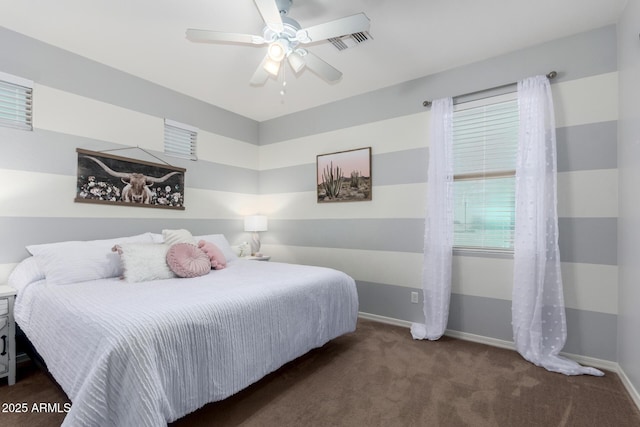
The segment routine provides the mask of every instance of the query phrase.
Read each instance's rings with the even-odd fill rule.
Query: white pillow
[[[122,275],[122,267],[119,256],[111,250],[114,245],[129,242],[153,242],[151,233],[145,233],[140,235],[113,239],[86,241],[70,241],[38,245],[32,245],[25,247],[35,258],[40,268],[44,273],[48,284],[59,285],[120,276]]]
[[[227,262],[238,259],[238,257],[235,251],[231,247],[226,237],[222,234],[212,234],[208,235],[194,236],[196,243],[202,240],[210,242],[216,245],[223,253],[227,261]]]
[[[170,246],[177,243],[187,243],[197,245],[197,242],[192,235],[188,230],[184,229],[170,230],[166,229],[162,231],[164,243]]]
[[[45,278],[45,274],[40,267],[35,257],[30,256],[19,263],[12,271],[8,279],[8,284],[19,292],[29,284]]]
[[[128,282],[139,282],[162,279],[166,279],[176,277],[166,261],[167,250],[171,247],[165,244],[151,243],[122,243],[113,248],[120,254],[124,271],[124,279]]]
[[[164,241],[163,235],[159,233],[150,233],[152,237],[153,242],[156,243],[163,243]]]

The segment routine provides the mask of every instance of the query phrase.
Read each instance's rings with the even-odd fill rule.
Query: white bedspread
[[[223,270],[213,271],[207,276],[190,279],[172,279],[141,283],[128,283],[114,278],[67,285],[50,286],[44,281],[33,282],[19,292],[15,307],[16,320],[44,359],[50,371],[73,402],[63,426],[163,426],[199,408],[209,402],[221,400],[239,391],[290,361],[338,336],[355,330],[358,306],[355,284],[351,277],[332,269],[267,262],[236,260]]]

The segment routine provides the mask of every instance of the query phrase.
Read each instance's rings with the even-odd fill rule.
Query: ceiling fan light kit
[[[330,83],[339,80],[342,75],[340,71],[309,51],[297,46],[327,40],[340,38],[350,34],[367,32],[370,24],[369,18],[363,13],[356,14],[303,29],[298,22],[287,16],[293,0],[254,0],[260,14],[265,24],[262,36],[205,30],[189,29],[185,32],[188,40],[195,42],[216,43],[235,43],[257,45],[268,44],[267,53],[251,78],[250,83],[254,85],[263,85],[270,75],[277,77],[280,70],[282,61],[286,58],[293,71],[298,74],[306,67]]]
[[[278,61],[275,61],[269,58],[265,61],[264,67],[263,65],[264,70],[268,72],[269,74],[273,76],[277,76],[279,74],[280,64],[282,64]]]
[[[290,43],[285,39],[278,39],[270,44],[268,50],[268,54],[270,59],[274,61],[279,62],[283,60],[286,55],[290,53]]]

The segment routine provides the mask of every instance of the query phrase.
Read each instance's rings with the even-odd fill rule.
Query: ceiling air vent
[[[368,40],[373,38],[371,36],[368,32],[359,32],[350,34],[339,37],[331,38],[328,39],[337,49],[341,51],[355,46]]]

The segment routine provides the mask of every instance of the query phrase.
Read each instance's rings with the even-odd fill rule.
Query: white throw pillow
[[[70,241],[38,245],[31,245],[26,248],[36,259],[38,264],[45,275],[48,284],[59,285],[120,276],[122,275],[122,268],[119,256],[111,250],[114,245],[131,242],[153,242],[151,233],[145,233],[140,235],[113,239],[85,241]]]
[[[122,261],[124,272],[124,279],[128,282],[139,282],[162,279],[166,279],[176,277],[166,261],[167,250],[171,247],[165,244],[151,243],[125,243],[114,246],[114,248],[120,255]]]
[[[197,242],[189,231],[185,229],[181,229],[173,230],[166,229],[162,231],[164,243],[170,246],[177,243],[187,243],[197,245]]]

